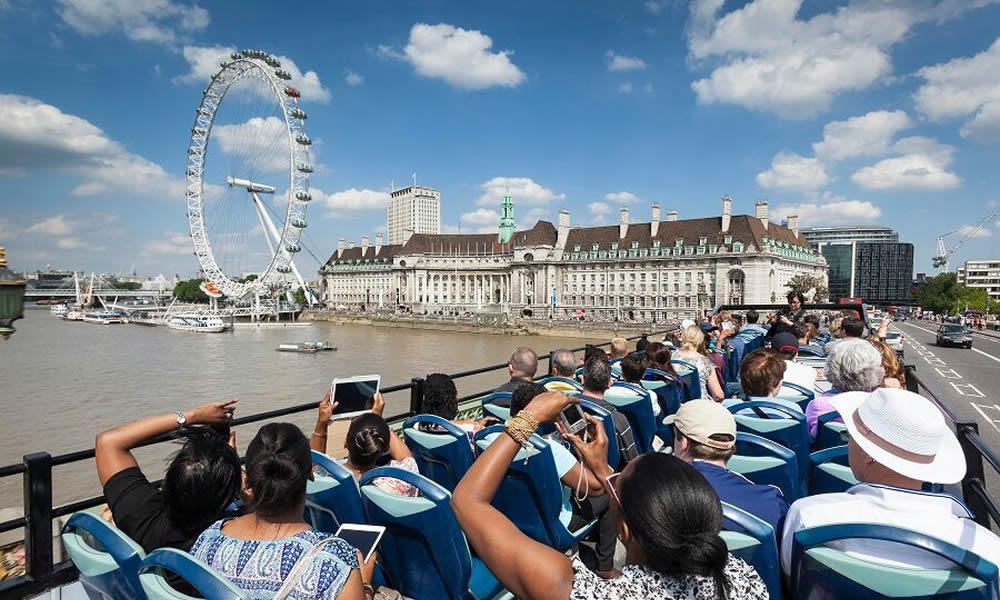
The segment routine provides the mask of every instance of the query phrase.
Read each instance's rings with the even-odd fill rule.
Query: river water
[[[506,361],[514,347],[526,344],[540,353],[561,347],[579,347],[592,340],[535,336],[527,337],[315,323],[309,328],[244,329],[222,334],[201,334],[132,325],[104,325],[63,321],[50,315],[48,309],[31,307],[16,325],[17,333],[0,346],[0,407],[0,465],[19,463],[25,453],[45,450],[53,455],[92,447],[97,432],[140,417],[185,410],[216,399],[239,398],[236,417],[321,399],[334,377],[379,373],[384,388],[433,372],[452,373]],[[100,493],[93,460],[57,467],[53,473],[55,503],[60,504]],[[164,459],[173,448],[168,443],[136,451],[141,464],[151,478],[162,475]],[[339,351],[310,354],[275,352],[279,343],[321,339],[335,342]],[[508,380],[505,370],[457,380],[460,395],[478,392]],[[0,507],[21,507],[21,476],[0,479]],[[403,412],[409,407],[409,391],[387,394],[386,416]],[[236,428],[239,445],[242,452],[260,425],[254,424]],[[282,418],[310,431],[316,415],[305,413]]]

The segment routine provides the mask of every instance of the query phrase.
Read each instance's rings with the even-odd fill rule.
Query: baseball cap
[[[695,325],[695,321],[691,319],[683,319],[679,327],[683,330],[690,326],[691,326]]]
[[[773,337],[771,345],[772,349],[778,352],[782,352],[786,350],[790,350],[798,352],[799,346],[798,340],[793,333],[782,332],[777,334]]]
[[[712,400],[699,399],[685,402],[676,413],[667,417],[664,422],[668,424],[672,424],[689,439],[716,449],[727,450],[735,446],[736,434],[736,425],[734,417],[727,408]],[[722,434],[731,436],[732,440],[724,441],[712,439],[711,435]]]

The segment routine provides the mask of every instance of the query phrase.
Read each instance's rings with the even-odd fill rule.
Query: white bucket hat
[[[880,388],[871,393],[853,392],[838,394],[829,401],[841,416],[852,440],[877,462],[897,473],[918,481],[943,484],[952,484],[961,481],[966,472],[965,459],[959,442],[948,426],[940,410],[929,400],[917,394],[897,388]]]

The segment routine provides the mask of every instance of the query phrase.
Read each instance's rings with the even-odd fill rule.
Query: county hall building
[[[757,201],[754,215],[732,215],[732,200],[725,196],[720,216],[680,220],[673,210],[661,221],[660,206],[653,204],[650,222],[631,223],[628,208],[621,208],[619,225],[571,228],[569,211],[561,209],[557,224],[539,220],[531,229],[515,231],[512,200],[504,198],[499,234],[428,234],[407,232],[399,244],[383,244],[381,234],[376,235],[374,245],[366,235],[358,246],[339,240],[337,249],[320,271],[323,302],[330,308],[408,309],[416,313],[483,311],[560,316],[583,314],[595,318],[675,319],[688,317],[720,304],[784,302],[787,281],[803,273],[827,280],[827,263],[798,229],[798,217],[789,217],[785,226],[769,222],[767,201]]]

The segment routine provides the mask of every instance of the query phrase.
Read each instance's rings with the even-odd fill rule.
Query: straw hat
[[[852,440],[877,462],[897,473],[919,481],[944,484],[958,483],[966,473],[965,459],[959,443],[947,424],[941,412],[930,400],[909,391],[893,388],[880,388],[869,394],[862,392],[848,392],[833,397],[829,401],[841,416]]]

